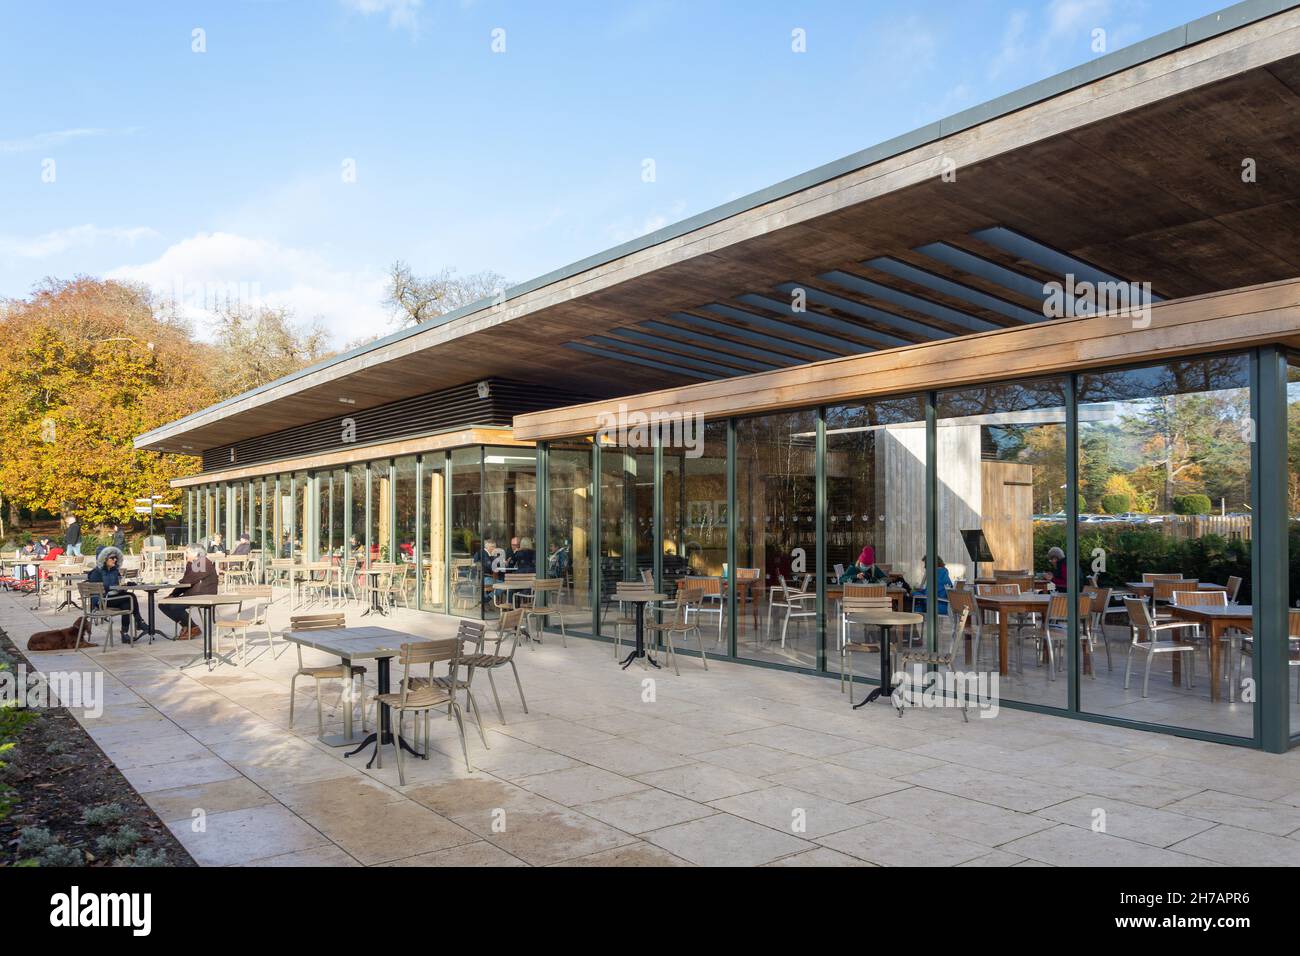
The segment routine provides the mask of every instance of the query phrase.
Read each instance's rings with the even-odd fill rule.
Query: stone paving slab
[[[153,644],[31,655],[38,670],[102,672],[105,692],[103,714],[77,718],[201,864],[277,866],[643,866],[732,865],[754,866],[1293,865],[1300,863],[1300,754],[1278,755],[1012,710],[964,724],[957,711],[915,712],[901,722],[888,706],[851,711],[836,681],[711,660],[708,673],[683,659],[683,675],[616,667],[609,644],[574,637],[565,649],[557,640],[521,648],[517,662],[530,705],[526,715],[508,682],[502,685],[503,723],[486,687],[476,687],[488,748],[467,716],[472,773],[466,770],[454,721],[431,720],[429,758],[406,760],[407,784],[400,784],[391,747],[373,768],[316,739],[315,682],[299,681],[294,726],[288,723],[289,683],[298,661],[292,648],[255,646],[246,665],[179,670],[200,645],[157,640]],[[70,624],[71,615],[31,611],[28,599],[0,593],[0,625],[21,647],[33,631]],[[401,610],[383,625],[424,637],[451,637],[456,618]],[[326,681],[323,698],[326,733],[342,732],[338,684]],[[284,627],[289,613],[283,598],[272,608],[272,628]],[[306,649],[305,664],[331,664],[329,656]],[[644,696],[646,678],[654,680],[653,703]],[[348,623],[362,623],[354,605]]]

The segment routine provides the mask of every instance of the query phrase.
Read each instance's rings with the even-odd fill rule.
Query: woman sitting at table
[[[952,579],[941,557],[936,557],[936,577],[937,581],[936,596],[938,613],[945,617],[948,613],[948,603],[946,599],[947,591],[953,587]],[[916,613],[924,613],[928,593],[924,577],[922,586],[912,590],[912,610]],[[925,567],[926,557],[922,557],[922,566]]]
[[[839,580],[839,584],[862,583],[877,583],[887,580],[887,576],[876,564],[874,548],[865,544],[855,563],[848,568]]]
[[[195,596],[218,593],[218,576],[214,562],[208,559],[204,550],[197,546],[190,546],[187,550],[187,559],[186,568],[175,589],[167,597]],[[176,605],[159,604],[159,611],[182,627],[177,637],[182,640],[195,638],[202,635],[202,630],[197,626],[189,624],[189,607]]]
[[[147,625],[141,616],[133,594],[127,593],[112,594],[122,583],[121,565],[123,555],[120,549],[112,546],[102,547],[97,557],[96,565],[87,575],[86,582],[99,583],[104,586],[105,596],[104,603],[109,608],[122,608],[121,623],[121,637],[123,642],[131,643],[133,638],[128,635],[128,624],[133,614],[135,624],[134,639],[138,639],[147,631]],[[98,606],[98,598],[94,598],[92,608]]]
[[[1067,563],[1064,551],[1058,547],[1052,547],[1047,554],[1051,582],[1059,592],[1069,590],[1067,571]]]

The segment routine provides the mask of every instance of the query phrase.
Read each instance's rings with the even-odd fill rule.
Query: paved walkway
[[[474,773],[465,772],[453,723],[435,719],[432,757],[407,763],[407,786],[399,787],[393,752],[373,771],[316,740],[314,686],[301,683],[295,728],[288,730],[288,686],[297,655],[263,653],[246,667],[177,670],[196,650],[195,642],[33,655],[42,671],[103,669],[106,700],[103,716],[82,719],[89,732],[202,865],[1300,865],[1300,753],[1284,756],[1007,710],[963,725],[959,711],[910,711],[902,720],[883,704],[851,712],[835,681],[747,666],[682,658],[683,675],[617,668],[609,644],[547,637],[545,645],[518,652],[530,713],[524,714],[510,678],[498,681],[507,722],[498,719],[485,681],[478,688],[490,750],[468,724]],[[70,616],[30,612],[30,600],[2,594],[0,625],[21,648],[33,630],[70,623]],[[453,618],[403,611],[379,624],[434,636],[453,633]],[[288,614],[279,608],[271,622],[282,627]]]

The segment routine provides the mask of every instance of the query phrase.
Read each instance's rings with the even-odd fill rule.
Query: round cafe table
[[[871,691],[865,699],[857,704],[853,705],[853,709],[857,709],[882,696],[888,698],[893,694],[891,656],[892,630],[897,627],[908,627],[923,623],[925,618],[919,613],[888,610],[882,608],[857,611],[847,615],[848,619],[855,623],[879,627],[882,631],[880,661],[880,685]]]
[[[647,604],[656,601],[667,600],[667,595],[660,593],[631,592],[616,594],[615,599],[622,603],[629,603],[635,605],[635,646],[631,653],[621,662],[621,668],[626,669],[634,660],[642,659],[648,662],[651,666],[658,668],[658,664],[653,657],[647,654],[644,644],[644,611]]]

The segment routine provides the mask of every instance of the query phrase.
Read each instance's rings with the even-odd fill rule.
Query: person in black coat
[[[81,556],[81,531],[78,517],[74,514],[69,516],[65,532],[65,554]]]
[[[87,582],[102,583],[105,590],[105,605],[111,608],[120,608],[124,611],[121,617],[121,632],[123,641],[129,643],[143,635],[148,627],[140,614],[133,593],[113,593],[123,584],[121,567],[123,555],[120,549],[110,546],[103,547],[97,556],[96,565],[87,576]],[[135,638],[128,636],[128,625],[133,616],[135,624]],[[98,606],[98,598],[92,606]]]
[[[112,531],[111,545],[120,550],[124,551],[126,547],[126,536],[124,531],[118,522],[112,522],[110,526]]]

